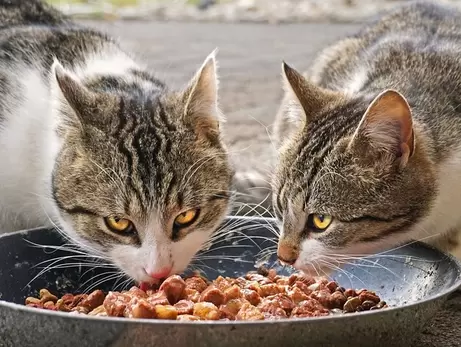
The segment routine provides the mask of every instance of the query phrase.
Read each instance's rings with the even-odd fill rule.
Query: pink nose
[[[156,272],[147,272],[149,276],[155,279],[162,279],[166,278],[170,275],[172,268],[170,267],[165,267]]]

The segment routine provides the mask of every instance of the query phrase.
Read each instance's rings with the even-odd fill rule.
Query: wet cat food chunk
[[[255,272],[251,272],[242,277],[232,278],[220,276],[213,281],[194,275],[184,279],[180,276],[174,275],[164,280],[159,287],[144,290],[135,286],[123,292],[110,291],[106,294],[101,290],[96,290],[88,294],[65,294],[60,298],[46,289],[40,290],[38,297],[27,297],[25,301],[26,306],[41,309],[93,316],[112,317],[124,317],[128,319],[160,319],[175,320],[179,322],[189,322],[203,320],[219,320],[224,321],[245,320],[249,321],[305,318],[383,309],[388,307],[378,294],[366,289],[343,288],[337,282],[321,277],[313,277],[298,273],[287,276],[278,275],[274,269],[262,269]]]
[[[161,292],[163,290],[170,303],[170,304],[174,304],[179,301],[182,295],[185,288],[186,288],[186,284],[184,280],[179,276],[178,275],[174,275],[169,277],[164,281],[160,287]]]

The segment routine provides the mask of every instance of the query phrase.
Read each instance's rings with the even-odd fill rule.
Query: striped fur
[[[0,30],[1,49],[0,60],[0,157],[4,166],[0,175],[0,228],[4,232],[56,223],[71,238],[85,248],[107,257],[128,275],[139,281],[151,281],[149,274],[171,268],[171,272],[181,272],[220,224],[228,211],[233,174],[219,130],[220,116],[217,101],[218,83],[214,53],[209,56],[183,90],[171,90],[121,48],[116,41],[102,33],[77,26],[40,2],[0,1],[0,23],[11,23]],[[113,214],[132,220],[137,232],[127,236],[111,232],[102,219]],[[199,217],[194,224],[178,233],[173,233],[173,221],[178,214],[190,208],[200,208]]]
[[[280,150],[273,182],[273,195],[274,207],[284,229],[278,246],[295,254],[296,266],[313,272],[312,263],[335,259],[335,254],[369,253],[385,249],[413,239],[423,239],[456,254],[461,220],[453,207],[461,203],[461,186],[457,178],[461,172],[461,115],[459,108],[461,89],[461,14],[457,11],[428,3],[416,3],[401,7],[388,14],[353,37],[347,38],[324,50],[304,78],[286,64],[285,71],[286,95],[276,119],[275,129]],[[323,232],[315,232],[306,225],[307,216],[312,213],[333,215],[333,223]],[[377,98],[386,90],[396,90],[404,97],[397,108],[396,98],[388,98],[387,104],[376,103]],[[395,118],[395,112],[409,106],[410,120]],[[371,113],[390,112],[382,115],[378,122]]]

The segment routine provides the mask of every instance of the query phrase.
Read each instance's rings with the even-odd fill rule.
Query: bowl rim
[[[365,311],[340,315],[333,315],[318,317],[296,318],[297,319],[285,318],[274,320],[248,321],[182,321],[158,319],[146,319],[102,316],[91,316],[80,314],[71,314],[64,312],[33,308],[0,299],[0,309],[8,309],[14,311],[18,311],[47,318],[55,318],[69,320],[84,320],[92,323],[121,324],[137,325],[142,324],[149,324],[183,326],[204,326],[208,327],[227,326],[237,325],[238,326],[255,326],[271,324],[304,324],[337,321],[353,318],[390,314],[410,308],[440,300],[446,297],[461,287],[461,261],[450,254],[442,251],[428,244],[418,241],[411,243],[412,246],[422,247],[436,252],[456,265],[457,277],[455,283],[445,290],[422,300],[397,306],[392,306],[382,310]],[[26,229],[0,235],[0,242],[4,238],[43,231],[43,230],[52,231],[54,228],[39,227],[38,228]],[[276,222],[274,218],[239,216],[228,216],[224,222],[234,219],[245,220],[249,222],[259,222],[263,221],[272,223]]]

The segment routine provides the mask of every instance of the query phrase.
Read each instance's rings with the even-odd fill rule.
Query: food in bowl
[[[335,281],[330,281],[323,277],[314,277],[299,273],[288,276],[278,275],[274,269],[261,268],[256,272],[249,272],[244,277],[232,278],[220,276],[212,282],[198,275],[183,277],[174,275],[164,280],[158,288],[143,290],[135,286],[128,290],[120,292],[110,291],[106,294],[101,290],[96,290],[89,294],[66,294],[59,298],[45,289],[40,290],[39,298],[29,297],[25,301],[26,306],[50,310],[97,316],[104,316],[134,318],[161,319],[184,321],[215,320],[270,320],[288,318],[318,317],[336,314],[382,309],[388,307],[375,292],[364,289],[357,290],[340,287]]]

